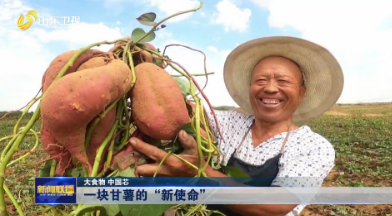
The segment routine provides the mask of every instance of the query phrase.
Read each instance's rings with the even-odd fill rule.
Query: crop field
[[[392,104],[366,104],[364,105],[337,105],[323,115],[310,121],[300,123],[309,125],[314,130],[327,138],[334,145],[336,152],[336,165],[324,183],[325,186],[392,186]],[[43,167],[42,161],[49,157],[40,147],[40,143],[35,141],[34,136],[28,136],[22,143],[16,157],[30,153],[22,159],[8,166],[6,173],[6,184],[21,206],[26,215],[31,216],[46,215],[44,206],[34,206],[34,176],[38,176],[38,168]],[[367,215],[392,216],[392,205],[309,205],[301,214],[301,216],[318,215],[335,215],[339,216],[350,215]],[[0,121],[0,136],[4,137],[11,134],[19,114],[13,114]],[[13,215],[18,215],[8,199],[7,210]],[[39,121],[34,127],[34,131],[39,131]],[[2,141],[0,145],[1,151],[7,142]],[[28,120],[24,120],[20,125],[25,125]]]

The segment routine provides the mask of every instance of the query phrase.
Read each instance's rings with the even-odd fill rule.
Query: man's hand
[[[146,177],[154,175],[159,166],[159,163],[166,157],[167,153],[164,151],[150,144],[146,143],[139,139],[135,138],[131,138],[130,141],[131,144],[136,151],[141,153],[155,161],[155,163],[151,164],[146,164],[137,166],[136,171],[137,175]],[[162,164],[157,173],[157,176],[187,177],[191,177],[196,176],[197,170],[176,157],[172,155],[169,155]],[[180,142],[184,149],[182,153],[177,156],[179,156],[197,167],[199,166],[199,160],[196,140],[192,136],[181,130],[178,137]]]

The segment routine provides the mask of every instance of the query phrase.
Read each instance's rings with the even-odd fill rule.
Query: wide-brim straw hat
[[[224,65],[224,79],[226,87],[233,100],[248,114],[254,114],[249,99],[249,89],[252,72],[257,63],[264,58],[271,56],[279,56],[287,58],[293,61],[299,65],[304,77],[305,86],[307,90],[302,101],[292,117],[294,122],[304,121],[322,114],[333,106],[337,101],[342,93],[344,81],[343,73],[340,65],[333,55],[325,48],[317,44],[300,38],[283,36],[274,36],[255,39],[244,43],[235,48],[228,56]]]

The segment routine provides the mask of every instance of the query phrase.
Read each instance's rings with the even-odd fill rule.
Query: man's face
[[[294,62],[282,57],[268,57],[259,62],[255,67],[251,79],[249,95],[251,104],[256,118],[268,122],[275,122],[284,121],[290,118],[297,108],[305,93],[306,89],[302,84],[302,75],[300,69]]]

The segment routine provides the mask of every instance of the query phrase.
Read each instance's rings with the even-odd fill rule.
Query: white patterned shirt
[[[291,131],[279,162],[279,171],[277,177],[300,177],[301,181],[284,179],[287,181],[276,178],[271,184],[276,185],[283,187],[321,187],[324,179],[334,166],[335,155],[335,151],[331,143],[325,138],[317,133],[313,132],[308,126],[302,126],[297,129]],[[220,138],[213,118],[208,107],[206,110],[212,128],[211,128],[217,138],[219,148],[223,155],[220,159],[220,163],[224,158],[223,165],[226,165],[235,150],[240,143],[246,132],[253,122],[254,116],[244,114],[234,111],[226,111],[214,110],[224,142],[219,142]],[[275,156],[280,152],[285,136],[288,132],[283,132],[267,140],[255,148],[253,147],[251,133],[248,133],[241,147],[236,152],[235,157],[247,163],[254,165],[262,165],[269,159]],[[299,205],[285,216],[297,216],[307,205]],[[309,177],[302,180],[302,177]]]

